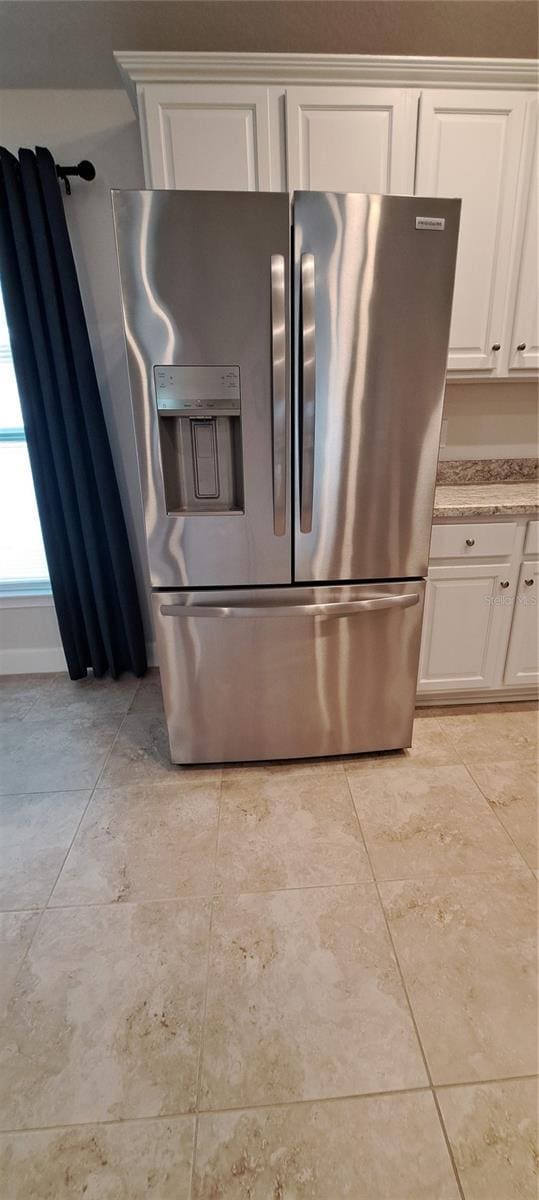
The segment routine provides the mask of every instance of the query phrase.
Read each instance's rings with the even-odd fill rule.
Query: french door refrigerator
[[[460,207],[460,201],[358,194],[123,191],[112,194],[157,644],[172,761],[194,763],[337,755],[410,746],[443,396]]]

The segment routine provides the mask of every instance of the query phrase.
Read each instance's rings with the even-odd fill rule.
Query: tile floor
[[[0,810],[0,914],[2,1031],[0,1053],[0,1200],[416,1200],[535,1200],[537,1193],[535,984],[537,835],[535,760],[538,712],[533,704],[419,711],[411,752],[317,763],[182,770],[169,764],[158,681],[154,672],[143,681],[70,683],[64,676],[17,677],[0,680],[2,771]]]

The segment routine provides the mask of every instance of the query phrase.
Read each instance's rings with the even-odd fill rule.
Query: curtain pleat
[[[140,676],[146,668],[143,628],[124,518],[101,404],[79,287],[53,158],[47,149],[21,150],[18,158],[0,149],[0,271],[15,368],[55,606],[70,677],[83,678],[90,666],[98,677],[108,671],[115,678],[127,669]]]

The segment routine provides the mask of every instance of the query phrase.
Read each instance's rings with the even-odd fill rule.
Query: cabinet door
[[[506,644],[514,599],[510,587],[501,587],[509,578],[509,568],[481,564],[474,566],[430,568],[428,577],[419,674],[419,691],[425,693],[485,689],[497,686],[498,665],[502,644]]]
[[[496,373],[498,352],[492,348],[502,343],[502,327],[508,281],[512,228],[515,211],[527,97],[523,93],[457,90],[425,90],[420,102],[416,191],[419,196],[461,197],[462,207],[448,367],[458,371],[484,370]]]
[[[509,646],[505,670],[504,681],[507,685],[523,685],[534,686],[539,680],[539,673],[537,593],[539,584],[539,562],[524,561],[521,567],[513,619],[511,627]]]
[[[317,86],[313,87],[288,87],[286,94],[288,185],[290,189],[346,192],[413,193],[418,92],[411,89],[389,89],[350,87]]]
[[[271,190],[271,178],[268,89],[264,86],[250,85],[152,84],[139,90],[139,105],[144,153],[146,182],[148,187],[170,189],[264,191]]]
[[[506,352],[509,371],[514,372],[539,368],[539,321],[538,288],[539,262],[538,229],[539,216],[538,185],[539,155],[538,151],[539,131],[536,110],[533,114],[533,148],[528,187],[523,190],[521,210],[521,241],[516,246],[513,266],[514,280],[507,323]]]

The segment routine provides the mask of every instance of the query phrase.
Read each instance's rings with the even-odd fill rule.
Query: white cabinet
[[[510,686],[521,685],[530,686],[539,683],[538,622],[538,607],[537,595],[539,583],[539,563],[525,560],[521,566],[517,590],[507,658],[504,677],[505,684]]]
[[[448,366],[451,374],[472,378],[532,378],[539,369],[537,225],[537,163],[532,162],[536,120],[537,73],[533,60],[419,58],[388,56],[184,53],[170,51],[120,53],[116,57],[139,113],[147,187],[240,190],[336,190],[461,197],[463,202]]]
[[[513,263],[513,275],[504,340],[505,359],[509,375],[539,368],[539,318],[538,295],[539,261],[538,231],[539,219],[538,186],[539,158],[538,144],[539,140],[539,126],[535,110],[530,121],[533,144],[530,152],[529,177],[522,192]]]
[[[420,94],[414,89],[394,89],[315,86],[311,87],[287,87],[286,92],[286,125],[288,172],[288,187],[292,189],[347,192],[413,193],[418,99]]]
[[[422,91],[420,107],[416,192],[424,196],[461,196],[462,207],[448,367],[458,371],[482,370],[497,371],[497,357],[502,346],[513,224],[517,199],[527,100],[525,93],[505,91],[434,90]]]
[[[500,646],[510,622],[512,601],[505,603],[509,581],[506,567],[479,564],[472,566],[431,567],[427,586],[419,675],[419,692],[442,692],[489,689],[495,686]]]
[[[418,683],[419,696],[451,697],[454,704],[457,693],[473,695],[474,700],[493,692],[497,698],[511,691],[531,694],[539,681],[538,624],[539,588],[539,521],[516,516],[512,521],[492,520],[460,521],[434,526],[431,542],[431,557],[427,584]]]
[[[268,88],[260,85],[234,84],[197,84],[166,83],[149,85],[138,94],[145,153],[146,183],[151,188],[238,190],[246,191],[271,190],[270,120]]]

